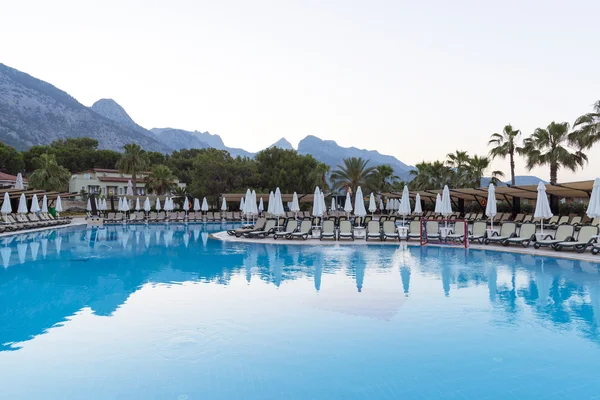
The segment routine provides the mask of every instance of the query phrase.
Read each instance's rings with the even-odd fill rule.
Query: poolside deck
[[[372,240],[367,242],[363,239],[335,241],[333,240],[322,240],[310,238],[306,240],[292,240],[267,238],[263,239],[252,239],[232,236],[228,235],[226,231],[214,233],[208,237],[218,240],[241,243],[254,243],[286,245],[334,245],[344,246],[349,245],[354,246],[369,245],[392,246],[420,246],[419,241],[401,241],[401,242],[390,240],[384,242]],[[558,258],[584,261],[600,264],[600,255],[593,255],[589,250],[584,253],[579,253],[567,250],[559,252],[548,248],[534,249],[532,245],[528,248],[524,248],[519,245],[512,245],[507,247],[497,244],[492,244],[486,245],[475,243],[471,243],[468,248],[473,249],[513,253]],[[449,245],[431,243],[426,246],[449,247]],[[462,248],[457,245],[451,247]]]

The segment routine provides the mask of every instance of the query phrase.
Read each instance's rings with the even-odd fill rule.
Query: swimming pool
[[[600,397],[600,277],[596,264],[459,248],[375,246],[302,246],[230,243],[209,239],[208,234],[228,226],[198,224],[66,229],[0,239],[0,254],[4,267],[0,267],[0,397],[14,399],[507,399],[592,399]]]

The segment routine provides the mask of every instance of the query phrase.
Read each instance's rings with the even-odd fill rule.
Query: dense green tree
[[[0,170],[10,174],[15,175],[23,170],[25,165],[22,154],[12,147],[0,142]]]
[[[161,164],[152,166],[150,173],[145,179],[145,183],[147,192],[151,192],[157,195],[165,195],[176,187],[176,180],[177,178],[167,166]]]
[[[565,168],[574,172],[580,167],[583,167],[587,161],[587,157],[581,150],[569,148],[569,124],[566,122],[559,123],[553,122],[546,128],[537,128],[532,135],[524,140],[523,154],[526,156],[526,166],[530,171],[533,167],[547,165],[550,170],[550,184],[557,184],[557,174],[560,169]]]
[[[399,177],[395,175],[393,168],[387,164],[377,166],[371,175],[371,189],[376,191],[380,193],[385,192],[390,192],[394,187],[396,183],[399,179]]]
[[[569,141],[573,144],[575,144],[584,149],[588,149],[596,143],[600,141],[600,100],[594,104],[592,112],[583,115],[577,118],[573,126],[573,132],[569,136]]]
[[[129,143],[124,146],[124,152],[116,165],[117,169],[124,173],[131,174],[132,176],[132,185],[134,194],[137,193],[136,189],[137,185],[137,174],[144,172],[149,168],[149,161],[147,153],[137,144],[133,143]]]
[[[259,152],[255,157],[258,173],[260,176],[259,187],[269,190],[273,190],[278,186],[282,193],[291,193],[295,191],[299,193],[312,193],[316,185],[326,183],[326,178],[327,168],[323,166],[315,159],[309,155],[300,155],[294,150],[289,150],[273,147]]]
[[[148,153],[147,151],[149,162],[151,166],[160,164],[165,165],[167,164],[167,156],[165,156],[165,154],[159,152],[149,151]]]
[[[334,187],[339,190],[344,190],[351,189],[352,193],[356,193],[357,188],[359,186],[367,192],[370,188],[372,176],[376,168],[368,166],[370,160],[365,160],[361,158],[351,157],[343,160],[343,165],[338,165],[336,170],[332,172],[331,177]]]
[[[195,160],[197,156],[201,151],[201,149],[183,149],[179,151],[175,151],[170,155],[165,158],[165,163],[181,181],[187,184],[191,184]],[[159,158],[156,155],[155,158]]]
[[[518,144],[518,140],[521,134],[520,130],[514,130],[510,124],[505,126],[501,134],[497,133],[492,134],[488,143],[488,145],[494,146],[490,151],[489,155],[492,159],[497,158],[504,158],[508,157],[510,162],[511,184],[515,186],[515,163],[514,158],[516,154],[522,154],[522,149]]]
[[[37,167],[28,177],[30,189],[31,188],[48,191],[63,191],[67,189],[71,175],[68,170],[57,163],[56,158],[53,154],[43,154],[35,160]]]

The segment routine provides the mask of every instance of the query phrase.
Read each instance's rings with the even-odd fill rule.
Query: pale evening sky
[[[510,122],[526,134],[555,120],[573,122],[578,115],[591,111],[593,102],[600,100],[599,1],[560,1],[368,1],[176,1],[106,0],[101,2],[35,0],[3,3],[0,19],[0,62],[52,83],[88,106],[100,98],[112,98],[122,105],[137,123],[147,128],[170,127],[219,133],[227,145],[257,151],[285,136],[294,146],[307,134],[337,141],[340,145],[374,149],[413,165],[422,160],[436,160],[457,149],[485,155],[489,136]],[[600,175],[600,144],[589,153],[590,164],[575,174],[561,170],[559,180],[589,179]],[[508,173],[508,161],[497,161],[494,166]],[[531,171],[548,181],[547,168]],[[519,159],[517,174],[529,174]]]

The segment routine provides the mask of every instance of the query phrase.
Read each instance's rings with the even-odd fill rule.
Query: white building
[[[131,174],[125,174],[113,169],[95,168],[91,170],[78,173],[71,176],[69,187],[69,192],[79,192],[84,191],[91,194],[98,194],[104,196],[118,196],[126,194],[128,182],[132,179]],[[145,184],[145,178],[149,173],[145,172],[136,175],[136,185],[137,195],[146,195]],[[186,188],[186,184],[175,180],[178,187]]]

